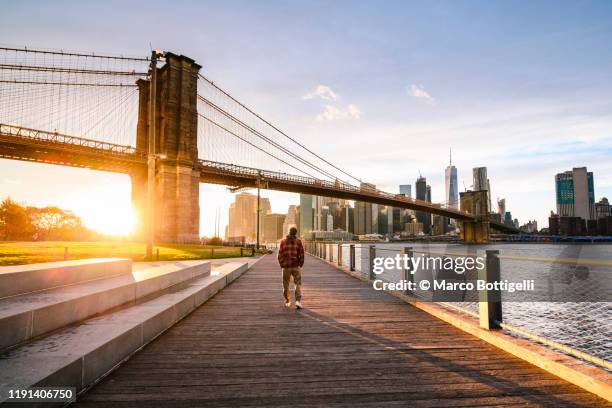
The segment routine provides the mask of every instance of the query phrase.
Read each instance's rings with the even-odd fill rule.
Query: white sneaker
[[[285,305],[285,306],[289,308],[290,306],[291,308],[291,303],[290,302],[286,302]]]
[[[295,302],[296,308],[301,309],[302,307],[302,305],[300,301],[297,301]]]

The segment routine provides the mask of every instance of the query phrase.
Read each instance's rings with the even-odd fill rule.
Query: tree
[[[40,240],[68,240],[81,239],[87,235],[89,231],[82,225],[82,220],[71,211],[52,206],[42,208],[28,207],[27,211],[29,215],[36,232],[36,238]]]
[[[9,198],[6,198],[0,205],[0,240],[31,240],[34,232],[34,228],[25,208]]]
[[[215,236],[209,239],[208,238],[207,244],[213,246],[221,246],[223,243],[222,239],[219,237],[218,237]]]

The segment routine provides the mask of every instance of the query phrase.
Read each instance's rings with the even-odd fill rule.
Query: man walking
[[[301,300],[301,269],[304,263],[304,249],[301,241],[297,236],[297,228],[291,227],[289,233],[286,238],[281,241],[277,257],[279,264],[282,269],[283,289],[283,294],[285,302],[285,306],[291,307],[289,286],[292,275],[295,285],[295,304],[298,309],[302,309]]]

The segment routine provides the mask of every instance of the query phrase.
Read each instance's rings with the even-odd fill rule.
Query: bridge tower
[[[155,241],[160,242],[199,242],[199,173],[197,165],[198,154],[197,141],[197,85],[198,73],[201,67],[188,57],[165,53],[165,65],[157,69],[156,78],[156,94],[155,113],[156,117],[155,136],[156,155],[155,174]],[[139,91],[139,105],[136,148],[143,151],[148,151],[149,141],[149,115],[150,81],[140,79],[138,83]],[[133,172],[131,176],[133,205],[138,215],[138,231],[143,237],[146,229],[147,179],[147,171],[145,167]]]
[[[460,209],[474,215],[476,219],[473,221],[460,221],[460,239],[467,243],[488,243],[490,239],[490,229],[489,220],[488,197],[486,189],[481,191],[468,191],[460,193]]]

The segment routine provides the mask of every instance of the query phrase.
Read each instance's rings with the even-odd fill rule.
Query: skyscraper
[[[498,200],[498,214],[500,215],[500,219],[503,223],[505,219],[506,209],[506,202],[505,198],[503,198]]]
[[[421,176],[416,180],[416,199],[423,201],[431,201],[431,187],[427,185],[426,178]],[[429,234],[431,230],[431,215],[425,212],[417,211],[416,214],[417,221],[423,225],[423,233]]]
[[[399,185],[399,192],[405,196],[409,198],[412,198],[411,189],[411,185],[409,184],[405,184],[403,185]]]
[[[378,233],[378,205],[364,202],[355,202],[355,209],[354,213],[355,221],[355,234],[360,235]],[[362,182],[360,186],[361,189],[367,191],[372,191],[376,190],[376,186],[372,184]]]
[[[473,169],[473,187],[474,191],[487,191],[487,195],[488,209],[492,208],[491,205],[491,194],[490,181],[487,176],[487,167],[477,167]]]
[[[283,230],[284,222],[286,215],[284,214],[266,214],[263,218],[263,229],[262,240],[265,242],[275,242],[284,237],[285,232]]]
[[[562,217],[579,217],[585,220],[590,220],[595,218],[594,209],[594,189],[593,172],[587,172],[587,167],[582,167],[578,168],[574,168],[570,171],[560,173],[555,176],[556,197],[557,211],[558,215]]]
[[[254,241],[256,236],[257,206],[257,196],[244,192],[235,196],[235,202],[230,205],[229,212],[229,220],[226,238],[244,237],[248,241]]]
[[[300,194],[300,216],[299,235],[303,236],[314,229],[314,196],[309,194]]]
[[[290,228],[293,227],[297,227],[297,207],[294,205],[290,205],[288,209],[288,211],[283,224],[283,234],[288,234]]]
[[[474,167],[473,170],[473,191],[480,191],[488,189],[487,178],[487,167]]]
[[[445,184],[446,200],[446,204],[451,208],[458,209],[458,194],[457,175],[457,171],[456,167],[452,165],[452,154],[450,157],[449,166],[446,167],[445,172]]]

